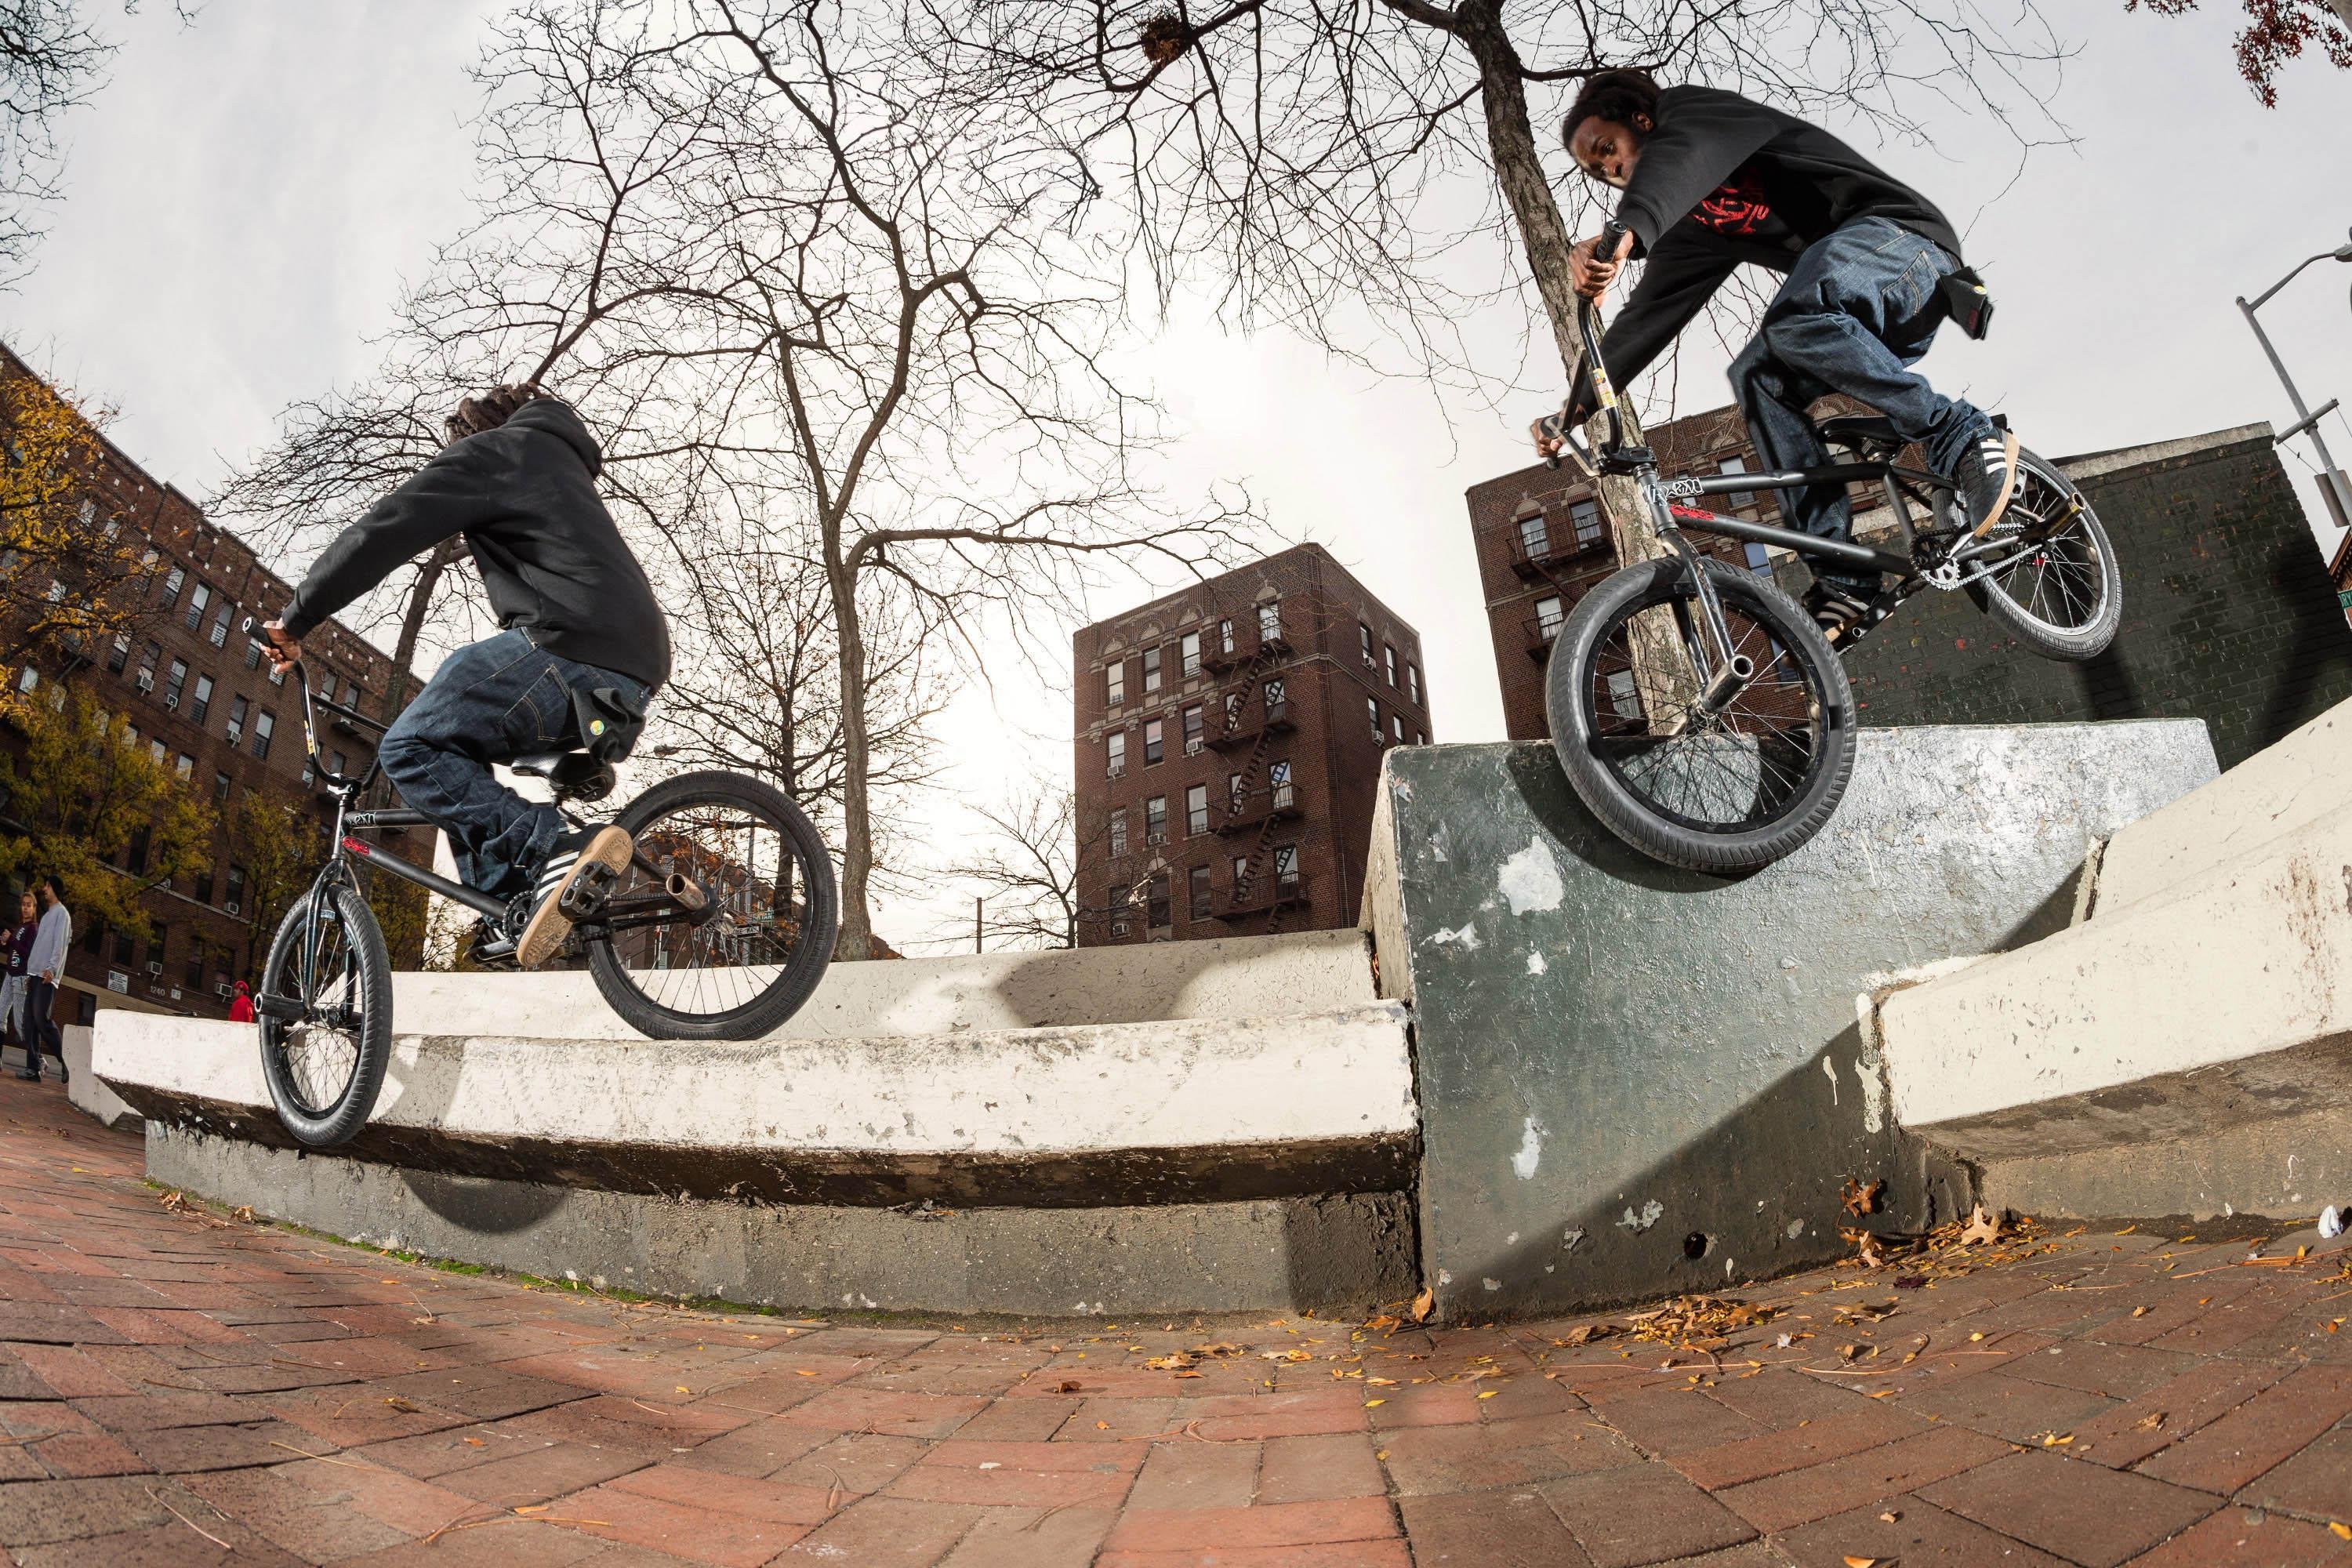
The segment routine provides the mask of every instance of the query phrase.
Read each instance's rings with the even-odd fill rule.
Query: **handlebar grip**
[[[1628,232],[1628,227],[1612,218],[1604,225],[1596,241],[1594,254],[1596,259],[1604,260],[1613,259],[1617,249]]]

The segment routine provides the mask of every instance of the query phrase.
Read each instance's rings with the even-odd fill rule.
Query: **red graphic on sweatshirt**
[[[1763,199],[1762,186],[1755,175],[1743,168],[1698,204],[1692,216],[1698,223],[1727,237],[1745,237],[1756,234],[1772,216],[1770,205]]]

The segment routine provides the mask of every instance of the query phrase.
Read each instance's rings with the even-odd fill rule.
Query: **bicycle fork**
[[[1704,565],[1704,557],[1673,522],[1671,513],[1653,475],[1643,475],[1642,489],[1653,511],[1654,532],[1676,553],[1692,583],[1700,612],[1700,626],[1695,629],[1688,623],[1688,611],[1677,602],[1676,616],[1685,651],[1691,660],[1697,689],[1685,717],[1673,727],[1676,732],[1717,718],[1754,679],[1758,671],[1752,658],[1734,648],[1720,602]]]

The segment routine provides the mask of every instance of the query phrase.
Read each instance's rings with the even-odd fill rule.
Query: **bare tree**
[[[1039,779],[1013,793],[1000,803],[971,808],[986,826],[986,836],[947,868],[947,874],[972,885],[982,900],[981,931],[985,939],[1023,947],[1075,948],[1082,910],[1077,880],[1078,849],[1073,794],[1067,785]]]

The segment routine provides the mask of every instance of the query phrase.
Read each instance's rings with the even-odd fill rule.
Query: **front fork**
[[[1651,475],[1643,475],[1642,488],[1652,511],[1654,533],[1677,555],[1692,583],[1699,611],[1699,625],[1693,626],[1685,600],[1675,602],[1677,626],[1691,662],[1697,689],[1693,700],[1691,720],[1704,721],[1717,718],[1746,688],[1757,674],[1753,660],[1734,648],[1721,604],[1705,565],[1705,557],[1674,522],[1666,500]]]

